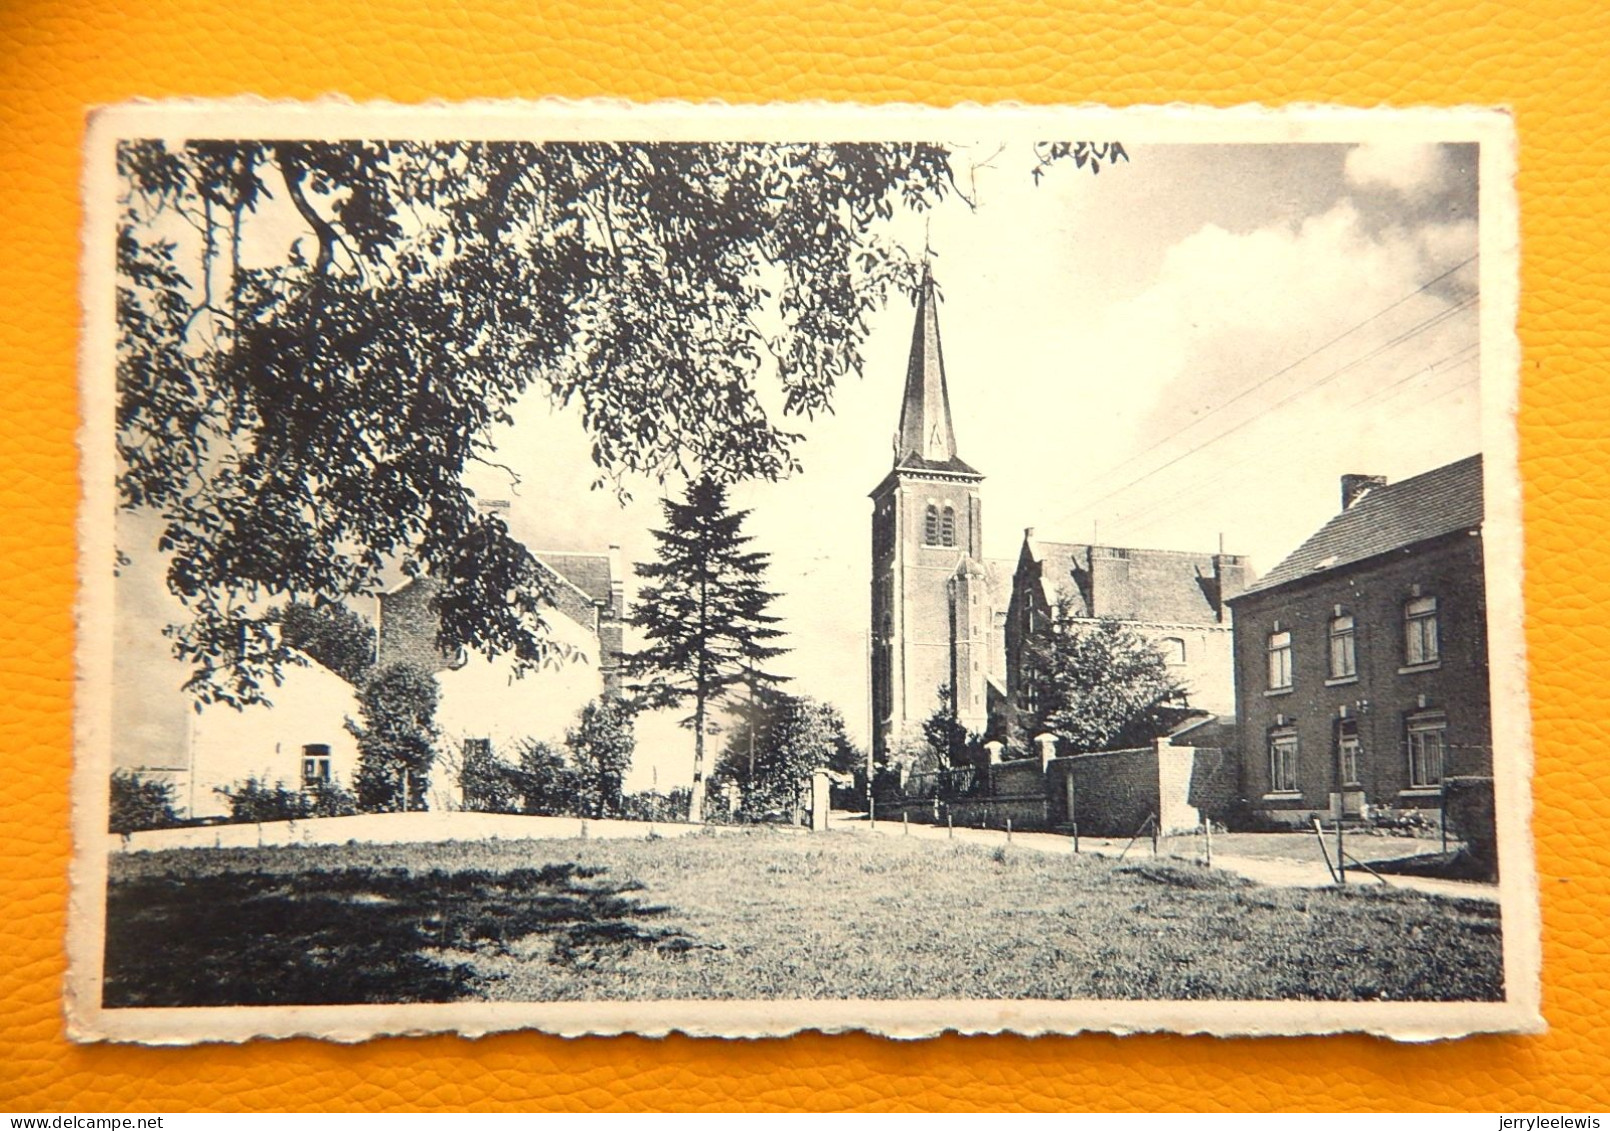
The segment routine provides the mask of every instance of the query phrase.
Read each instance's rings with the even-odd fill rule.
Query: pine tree
[[[694,731],[695,755],[689,820],[703,819],[705,739],[712,710],[737,686],[747,685],[753,693],[784,681],[762,666],[788,650],[772,643],[784,634],[767,610],[775,595],[762,586],[770,555],[745,548],[753,539],[740,531],[749,511],[731,511],[724,485],[706,476],[690,484],[685,501],[664,500],[665,528],[653,532],[658,544],[658,561],[636,564],[637,575],[647,583],[628,622],[640,630],[649,646],[625,658],[627,669],[643,682],[633,685],[644,707],[679,707],[691,700],[694,712],[681,722]]]

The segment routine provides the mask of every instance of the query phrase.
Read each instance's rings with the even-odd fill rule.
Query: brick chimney
[[[624,617],[625,612],[623,555],[619,544],[610,543],[608,547],[608,555],[610,574],[610,607],[614,616],[618,619]]]
[[[1227,619],[1229,611],[1226,602],[1245,590],[1249,581],[1248,559],[1243,555],[1225,554],[1221,552],[1213,556],[1215,612],[1220,623]]]
[[[1378,475],[1356,474],[1343,474],[1341,478],[1341,493],[1342,511],[1349,509],[1369,492],[1377,488],[1385,487],[1388,482],[1387,477]]]

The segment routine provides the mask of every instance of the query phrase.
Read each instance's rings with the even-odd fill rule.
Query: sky
[[[939,317],[958,454],[981,472],[985,556],[1015,559],[1027,526],[1041,538],[1140,547],[1246,553],[1263,574],[1339,509],[1339,475],[1355,471],[1401,479],[1479,451],[1476,150],[1466,145],[1132,145],[1128,161],[1094,175],[1065,163],[1034,182],[1030,151],[989,142],[957,146],[954,168],[970,202],[955,197],[927,216],[897,216],[895,234],[914,250],[928,246],[942,299]],[[770,580],[792,651],[776,664],[795,690],[837,705],[857,742],[867,739],[870,503],[866,495],[890,469],[913,319],[911,304],[898,300],[872,320],[864,376],[839,388],[832,415],[788,424],[804,432],[801,473],[784,482],[744,484],[733,493],[758,548],[771,554]],[[619,543],[628,562],[648,560],[660,514],[656,484],[631,482],[632,502],[589,488],[595,476],[579,417],[532,394],[493,442],[520,484],[489,468],[475,471],[470,485],[482,495],[510,500],[510,526],[534,549],[594,550]],[[630,787],[671,786],[692,777],[692,736],[660,718],[643,721]],[[127,603],[151,617],[160,601]]]

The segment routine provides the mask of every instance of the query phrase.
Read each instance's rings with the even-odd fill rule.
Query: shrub
[[[585,815],[601,817],[621,814],[624,778],[629,770],[635,749],[635,739],[632,713],[617,699],[593,700],[585,705],[580,713],[577,726],[566,733],[566,745],[571,754],[573,777],[579,790],[578,801]]]
[[[459,776],[464,808],[469,811],[495,813],[519,813],[522,809],[519,771],[496,756],[489,742],[469,744]]]
[[[147,829],[170,827],[180,822],[174,808],[175,801],[173,787],[170,783],[147,778],[128,770],[117,770],[111,775],[109,831],[115,834],[126,834]]]
[[[356,815],[358,811],[357,796],[335,782],[321,784],[311,789],[305,796],[309,797],[311,802],[310,817],[339,817]]]
[[[396,663],[372,675],[360,694],[361,723],[349,719],[346,726],[358,741],[359,761],[356,783],[359,804],[366,811],[422,810],[427,808],[426,797],[438,733],[434,721],[440,691],[433,673],[412,663]]]
[[[235,787],[216,787],[216,792],[228,801],[230,808],[230,821],[239,823],[268,822],[305,819],[311,811],[311,800],[299,791],[289,789],[281,783],[270,785],[253,776]]]
[[[522,810],[527,814],[550,816],[589,816],[583,797],[583,787],[578,775],[561,752],[545,742],[528,739],[521,744],[517,778]]]

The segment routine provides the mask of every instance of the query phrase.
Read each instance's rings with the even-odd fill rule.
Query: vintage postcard
[[[766,1035],[856,1029],[891,1035],[1163,1030],[1231,1035],[1362,1031],[1408,1040],[1541,1028],[1516,451],[1517,253],[1513,123],[1500,111],[512,104],[415,107],[241,102],[127,104],[92,115],[85,168],[82,580],[69,1026],[73,1038],[171,1043],[307,1035],[343,1040],[426,1031]]]

